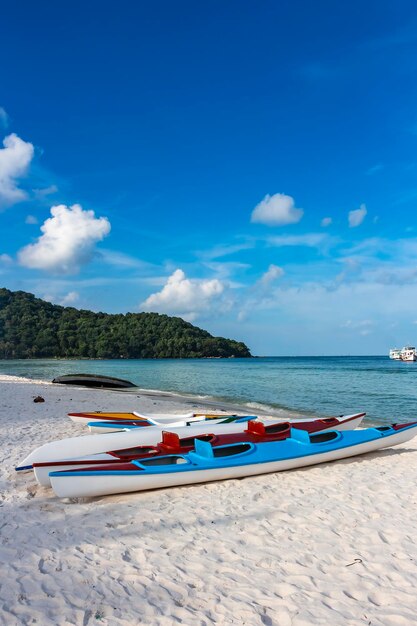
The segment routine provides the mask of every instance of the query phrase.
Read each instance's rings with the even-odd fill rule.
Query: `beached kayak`
[[[37,448],[22,460],[16,468],[17,471],[31,469],[34,463],[64,460],[87,455],[95,454],[137,446],[150,445],[155,445],[161,441],[161,431],[168,427],[159,425],[142,428],[137,428],[124,432],[118,432],[99,435],[90,435],[67,438],[47,443]],[[181,437],[194,437],[204,434],[227,434],[231,432],[243,432],[247,427],[247,418],[227,418],[222,420],[206,421],[194,423],[181,422],[181,425],[169,426],[169,430],[176,433]],[[362,420],[364,413],[340,417],[343,423],[348,422],[347,428],[354,428],[354,422],[358,419]],[[324,419],[323,428],[327,427]]]
[[[93,412],[71,413],[67,414],[73,422],[86,424],[95,421],[102,422],[108,421],[114,423],[119,421],[124,422],[137,421],[147,421],[151,423],[163,423],[167,424],[172,422],[183,421],[198,421],[206,419],[217,419],[235,416],[237,414],[221,413],[195,413],[191,412],[182,414],[157,414],[147,415],[140,412],[106,412],[97,411]]]
[[[61,384],[91,387],[96,388],[106,388],[113,389],[138,387],[133,383],[126,380],[108,376],[80,373],[82,374],[70,374],[59,376],[53,379],[51,383],[57,383]]]
[[[167,422],[159,421],[148,422],[147,420],[131,421],[120,421],[116,422],[107,421],[101,422],[97,421],[89,422],[87,425],[91,433],[102,433],[100,434],[122,431],[127,431],[136,428],[152,425],[158,425],[165,428],[169,428],[182,425],[182,422]],[[307,418],[292,418],[288,421],[300,428],[307,429],[303,426],[310,423],[316,422],[317,418]],[[324,419],[326,424],[333,424],[333,428],[337,428],[339,423],[344,423],[345,416],[339,416],[338,418],[333,417]],[[232,421],[237,420],[245,420],[248,416],[231,416],[222,420],[222,424],[228,420]],[[203,417],[194,417],[191,421],[187,421],[187,425],[196,422],[201,422],[206,419]],[[258,419],[263,419],[267,423],[272,424],[276,424],[276,419],[258,417]],[[346,416],[346,419],[349,420],[357,416]],[[367,414],[363,413],[362,418]],[[249,419],[255,419],[254,416]]]
[[[193,451],[195,438],[191,437],[181,438],[177,433],[162,431],[162,440],[155,446],[142,446],[112,451],[107,453],[87,456],[67,460],[38,463],[34,463],[33,468],[37,481],[44,486],[50,486],[49,473],[56,470],[89,469],[107,463],[114,465],[115,470],[122,463],[142,458],[152,458],[169,454]],[[324,432],[329,429],[353,428],[360,425],[365,413],[355,416],[349,416],[345,419],[337,418],[305,422],[295,425],[286,422],[267,425],[262,422],[253,420],[247,422],[245,431],[231,432],[224,434],[205,434],[196,437],[208,442],[214,447],[242,442],[258,443],[283,440],[291,435],[291,426],[305,430],[310,433]]]
[[[124,465],[123,469],[113,469],[107,465],[91,470],[79,470],[50,472],[51,486],[58,497],[87,497],[129,492],[236,478],[287,470],[350,457],[403,443],[417,435],[417,422],[410,424],[405,424],[351,431],[329,431],[319,434],[311,434],[299,429],[291,429],[291,436],[281,441],[258,443],[239,443],[214,447],[209,442],[195,439],[195,450],[184,454],[173,454],[151,458],[136,460]]]
[[[127,421],[118,420],[117,422],[106,421],[102,422],[94,420],[85,424],[88,428],[90,432],[97,433],[109,433],[129,430],[135,428],[139,428],[151,426],[158,426],[161,428],[169,428],[179,426],[188,426],[192,424],[204,422],[209,420],[214,423],[230,421],[245,419],[249,416],[241,416],[217,417],[216,419],[203,416],[196,416],[186,419],[178,420],[173,418],[158,420],[143,419]],[[255,416],[250,416],[251,419],[255,419]]]

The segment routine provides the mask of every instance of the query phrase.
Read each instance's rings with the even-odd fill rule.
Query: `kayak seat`
[[[310,437],[307,431],[306,431],[292,427],[290,430],[290,435],[291,439],[298,441],[299,443],[308,444],[310,443]]]
[[[245,432],[255,436],[263,437],[267,437],[269,435],[282,435],[282,439],[290,436],[290,425],[288,422],[276,423],[266,427],[264,423],[255,421],[248,422],[248,427]]]
[[[326,418],[318,420],[318,421],[327,425],[328,426],[336,426],[340,424],[339,420],[336,418]]]
[[[164,431],[162,433],[162,441],[158,444],[158,448],[164,451],[177,452],[180,450],[180,439],[178,434],[172,432]]]

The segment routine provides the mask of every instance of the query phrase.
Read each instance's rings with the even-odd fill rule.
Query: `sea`
[[[386,356],[342,356],[338,357],[270,357],[242,359],[92,360],[74,360],[52,359],[28,360],[0,360],[0,373],[48,381],[59,375],[71,373],[92,373],[113,376],[129,380],[142,389],[185,395],[198,401],[218,401],[242,406],[242,410],[252,415],[259,411],[277,413],[282,409],[306,415],[327,416],[366,412],[368,425],[417,420],[417,363],[408,363],[391,360]]]

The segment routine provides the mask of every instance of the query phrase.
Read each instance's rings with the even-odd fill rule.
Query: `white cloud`
[[[60,303],[64,306],[72,305],[72,304],[76,303],[79,299],[79,293],[74,291],[71,291],[63,297],[62,298]]]
[[[0,254],[0,263],[3,265],[10,265],[13,263],[13,259],[8,254],[2,253],[4,254]]]
[[[42,299],[52,303],[57,304],[64,306],[68,306],[76,303],[79,299],[79,292],[72,291],[63,296],[60,296],[48,294],[43,295]]]
[[[18,187],[17,180],[25,175],[34,153],[34,149],[32,144],[21,139],[15,134],[9,134],[3,141],[4,148],[0,150],[0,209],[10,206],[27,198],[27,193]]]
[[[302,246],[319,248],[325,244],[329,244],[333,241],[326,233],[308,233],[307,234],[301,235],[289,236],[285,235],[273,237],[269,237],[267,241],[270,245],[279,247],[290,246]]]
[[[139,268],[152,267],[152,264],[146,262],[124,253],[115,251],[108,249],[100,249],[100,255],[103,261],[108,264],[116,267],[125,268]]]
[[[225,290],[225,284],[217,279],[187,279],[185,274],[181,269],[177,269],[168,279],[162,290],[149,296],[145,301],[141,303],[140,307],[146,310],[178,315],[190,321],[192,321],[203,314],[208,316],[216,310],[222,309],[226,306],[226,302],[221,300]]]
[[[25,223],[30,225],[37,224],[38,222],[38,218],[37,220],[36,216],[31,215],[27,215],[27,216],[25,219]]]
[[[20,264],[28,268],[45,270],[52,273],[72,274],[78,272],[82,266],[90,261],[93,255],[95,244],[109,234],[111,226],[107,218],[96,218],[93,210],[83,210],[80,205],[76,204],[69,207],[63,204],[51,207],[51,217],[46,220],[40,229],[43,233],[35,244],[30,244],[20,250],[18,255]]]
[[[349,227],[356,227],[360,225],[364,220],[367,213],[366,205],[365,204],[361,204],[359,209],[353,210],[349,212],[348,219],[349,223]]]
[[[245,298],[242,299],[240,311],[238,312],[237,319],[240,322],[244,321],[252,311],[256,310],[259,302],[265,302],[271,291],[275,288],[274,284],[276,280],[284,275],[284,270],[280,267],[274,264],[271,264],[266,272],[261,277],[248,291]]]
[[[251,216],[251,222],[265,224],[269,226],[279,226],[296,223],[300,221],[304,212],[302,209],[295,208],[294,199],[290,196],[278,193],[271,196],[268,194],[254,209]]]
[[[332,218],[330,217],[326,217],[321,220],[321,226],[324,227],[328,227],[332,222]]]
[[[258,281],[260,285],[265,286],[269,285],[273,282],[278,278],[282,277],[284,274],[284,270],[280,267],[276,265],[271,264],[266,272],[262,276]]]
[[[36,198],[41,199],[42,199],[50,195],[54,194],[58,191],[58,187],[54,184],[44,188],[37,189],[33,189],[34,194]]]
[[[198,253],[198,256],[204,259],[210,260],[215,259],[234,254],[241,251],[250,249],[255,246],[255,241],[251,240],[237,244],[225,245],[219,245],[209,250],[204,251]]]
[[[0,124],[3,128],[7,128],[8,126],[9,119],[8,115],[6,111],[3,107],[0,107]]]

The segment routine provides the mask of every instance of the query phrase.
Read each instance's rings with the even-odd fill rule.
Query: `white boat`
[[[394,349],[390,349],[389,356],[390,359],[399,360],[401,360],[401,349],[399,348],[392,348]]]
[[[409,346],[405,346],[407,347],[402,348],[400,355],[400,359],[403,361],[409,362],[413,362],[417,360],[417,356],[415,347]]]
[[[412,362],[417,361],[417,355],[416,348],[412,346],[406,346],[401,349],[397,348],[390,349],[389,356],[390,359],[398,360],[408,362]]]
[[[55,471],[50,474],[52,488],[57,496],[63,498],[93,497],[117,493],[123,493],[190,484],[237,478],[287,470],[350,457],[403,443],[417,435],[417,423],[344,432],[330,431],[320,434],[309,435],[306,431],[291,429],[291,436],[285,440],[271,443],[252,444],[248,443],[223,446],[214,449],[208,442],[196,440],[194,453],[169,455],[153,459],[134,461],[122,470],[113,470],[104,465],[96,470]]]
[[[111,433],[100,435],[89,435],[74,437],[47,443],[37,448],[22,460],[16,468],[17,471],[32,469],[33,463],[41,463],[71,459],[82,456],[104,453],[114,450],[119,450],[136,446],[155,445],[161,440],[161,433],[163,429],[167,429],[167,425],[133,429],[128,431]],[[169,425],[169,431],[177,434],[181,437],[191,437],[206,434],[227,434],[231,432],[243,432],[247,427],[247,421],[238,422],[220,423],[216,420],[194,423],[187,426],[185,422],[180,425]],[[363,419],[364,413],[345,416],[340,416],[339,420],[346,423],[338,425],[338,429],[353,429]],[[269,424],[277,421],[276,420],[269,420]],[[310,421],[316,421],[312,417]]]

